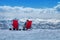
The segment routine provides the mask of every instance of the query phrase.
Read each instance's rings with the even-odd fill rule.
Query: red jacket
[[[12,22],[13,28],[18,29],[18,20],[13,20],[13,24]]]
[[[26,29],[30,29],[32,24],[32,21],[27,21],[26,24]]]

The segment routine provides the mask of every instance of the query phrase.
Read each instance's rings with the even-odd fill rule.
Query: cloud
[[[42,8],[44,9],[40,8],[33,8],[27,7],[23,7],[13,6],[15,7],[7,6],[0,6],[0,18],[6,18],[4,19],[8,18],[7,19],[19,18],[17,19],[24,18],[36,18],[49,19],[60,19],[59,15],[60,17],[60,4],[58,4],[58,5],[51,8]]]
[[[58,4],[58,5],[54,7],[59,13],[60,11],[60,4]]]
[[[60,4],[60,2],[57,3]]]

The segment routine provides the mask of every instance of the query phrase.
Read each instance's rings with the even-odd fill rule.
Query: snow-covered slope
[[[19,31],[18,29],[18,31],[14,30],[16,31],[10,30],[9,31],[10,26],[12,29],[12,19],[10,20],[5,19],[7,20],[0,20],[0,40],[60,40],[60,20],[52,19],[40,19],[36,18],[38,19],[30,19],[28,20],[32,20],[32,26],[31,30],[23,31],[24,30]],[[19,21],[19,28],[21,28],[22,29],[24,25],[25,21],[26,23],[27,18],[23,18],[25,19],[21,19],[17,20]]]
[[[32,29],[34,30],[26,31],[16,31],[4,30],[0,30],[0,40],[60,40],[60,28],[59,30],[55,30],[43,29]]]

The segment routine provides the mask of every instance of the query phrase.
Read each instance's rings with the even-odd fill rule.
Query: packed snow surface
[[[57,29],[53,30],[47,29],[31,29],[33,30],[22,31],[24,30],[19,31],[7,30],[0,30],[0,40],[60,40],[60,29],[55,30]]]

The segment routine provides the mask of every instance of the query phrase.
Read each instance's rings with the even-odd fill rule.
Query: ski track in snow
[[[55,30],[57,29],[53,30],[47,29],[31,29],[33,30],[24,31],[20,30],[22,31],[14,31],[10,30],[12,31],[8,30],[0,30],[0,40],[60,40],[60,29]]]

